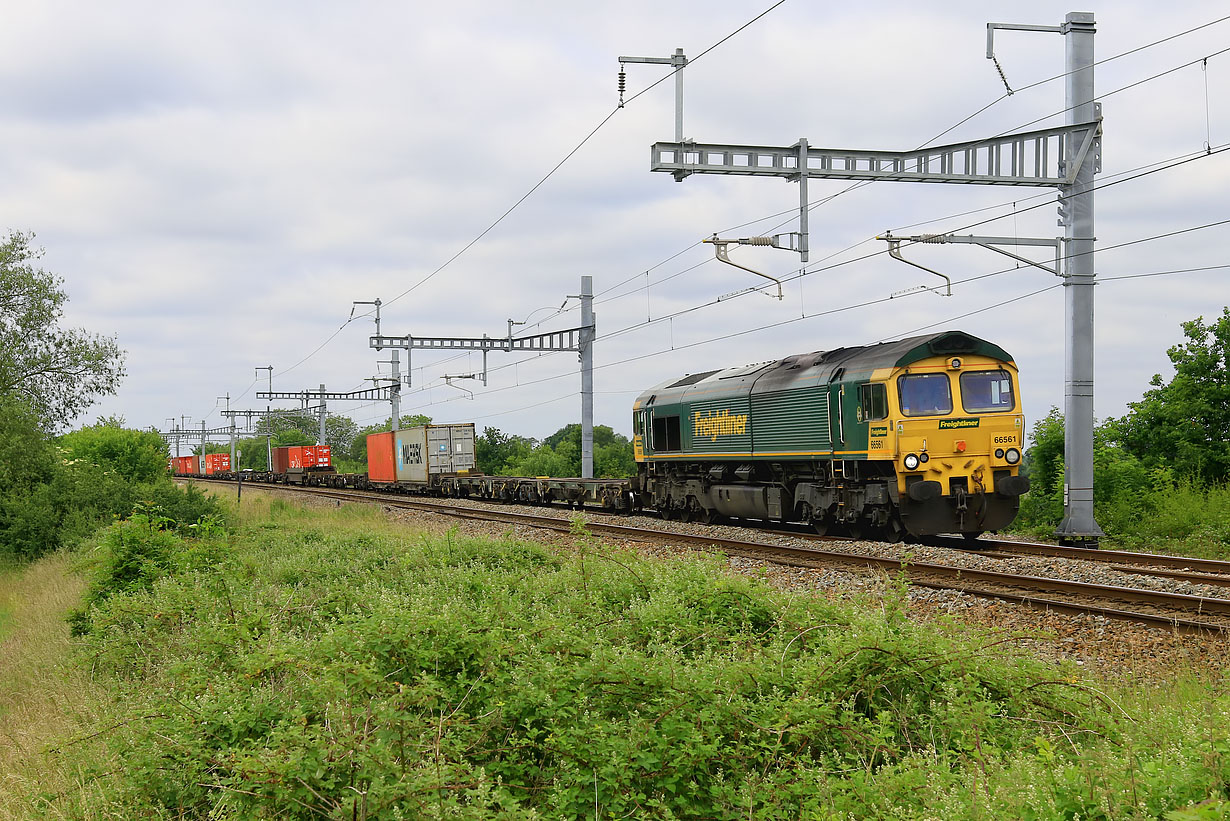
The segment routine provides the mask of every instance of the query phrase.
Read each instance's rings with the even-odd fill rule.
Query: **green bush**
[[[1176,550],[1213,556],[1230,555],[1230,493],[1224,484],[1203,485],[1191,479],[1177,480],[1171,468],[1146,463],[1125,449],[1120,442],[1121,423],[1114,420],[1095,429],[1094,456],[1094,515],[1110,542],[1143,549]],[[1048,539],[1062,519],[1064,474],[1063,453],[1063,417],[1054,408],[1049,415],[1035,424],[1026,463],[1033,488],[1023,497],[1014,529]]]
[[[846,610],[721,573],[717,560],[648,561],[630,553],[603,550],[581,537],[577,555],[561,557],[513,538],[492,542],[450,536],[413,543],[369,525],[344,532],[273,510],[233,551],[233,560],[185,565],[173,557],[187,542],[157,539],[136,520],[114,530],[107,596],[95,602],[81,650],[90,663],[126,682],[134,718],[107,739],[125,765],[106,780],[113,811],[141,816],[310,817],[586,817],[718,818],[816,818],[833,806],[861,816],[881,805],[874,784],[877,774],[918,785],[917,759],[938,761],[938,771],[995,765],[1005,756],[1032,749],[1038,733],[1114,733],[1083,689],[1056,680],[1051,666],[1001,655],[994,640],[971,647],[959,633],[907,622],[901,590],[870,611]]]

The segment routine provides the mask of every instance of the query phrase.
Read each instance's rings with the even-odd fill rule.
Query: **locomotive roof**
[[[1010,362],[1012,356],[995,344],[963,332],[951,330],[867,346],[848,347],[793,355],[779,360],[740,367],[692,374],[659,385],[643,394],[637,401],[637,408],[646,405],[651,397],[656,397],[656,403],[675,400],[693,386],[723,380],[733,388],[747,380],[755,382],[764,377],[767,382],[779,383],[794,382],[806,371],[813,377],[826,381],[839,368],[850,372],[902,367],[933,356],[979,355]]]

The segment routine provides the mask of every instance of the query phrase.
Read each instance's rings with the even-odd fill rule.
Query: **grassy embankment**
[[[29,667],[43,693],[4,731],[29,733],[44,712],[60,715],[38,734],[58,751],[0,760],[4,813],[17,817],[533,818],[537,817],[810,818],[1220,818],[1230,809],[1230,696],[1221,677],[1179,675],[1133,686],[1030,658],[1011,637],[907,620],[903,591],[842,607],[731,575],[714,559],[648,560],[603,546],[578,529],[573,550],[561,553],[511,538],[488,540],[409,532],[367,508],[302,511],[281,501],[252,500],[226,533],[213,528],[190,540],[160,533],[140,517],[114,528],[99,548],[71,664],[60,666],[69,639],[59,621],[41,630],[48,643]],[[65,578],[63,558],[28,570],[22,591],[40,574]],[[69,605],[49,596],[42,610],[55,622]],[[14,635],[25,630],[26,610],[11,605]]]

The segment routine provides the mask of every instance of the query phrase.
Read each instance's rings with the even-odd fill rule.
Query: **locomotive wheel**
[[[688,498],[684,502],[684,506],[679,508],[679,522],[691,522],[696,516],[696,500]]]
[[[846,533],[851,539],[860,540],[864,538],[866,531],[865,522],[860,519],[849,523],[845,527]]]
[[[904,536],[904,530],[899,520],[893,519],[884,527],[880,536],[882,540],[888,543],[897,543],[901,542]]]
[[[702,506],[697,499],[693,497],[689,497],[689,513],[692,519],[703,524],[710,524],[713,519],[713,511]]]
[[[662,519],[668,521],[673,520],[675,512],[673,507],[672,500],[668,497],[662,505],[658,509],[659,514]]]
[[[818,535],[822,536],[829,535],[833,529],[835,522],[834,518],[829,510],[825,508],[817,509],[813,511],[808,506],[805,511],[812,527]]]

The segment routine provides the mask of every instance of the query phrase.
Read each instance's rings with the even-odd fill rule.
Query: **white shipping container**
[[[428,485],[432,478],[440,475],[473,471],[475,466],[474,445],[474,424],[468,423],[453,425],[432,425],[395,432],[395,456],[397,481]]]

